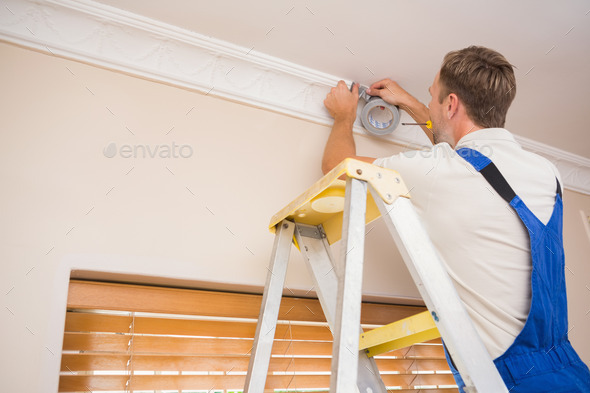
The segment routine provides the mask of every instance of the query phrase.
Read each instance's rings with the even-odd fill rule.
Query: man
[[[428,151],[411,151],[380,159],[357,156],[352,131],[358,100],[358,86],[353,86],[352,93],[341,80],[323,102],[335,120],[324,153],[322,168],[325,174],[345,158],[350,157],[399,171],[410,190],[413,203],[422,219],[477,330],[511,393],[526,392],[590,392],[590,373],[571,346],[568,339],[563,247],[561,238],[562,210],[558,171],[548,160],[523,150],[504,126],[507,111],[516,93],[514,68],[501,54],[487,48],[474,46],[448,53],[430,88],[431,101],[427,107],[389,78],[373,84],[367,92],[405,110],[420,124],[432,120],[432,131],[422,127],[435,145]],[[458,373],[454,373],[459,387],[464,386]]]

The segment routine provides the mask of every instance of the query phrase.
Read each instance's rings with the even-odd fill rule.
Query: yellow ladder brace
[[[380,354],[410,346],[414,344],[423,342],[437,338],[441,336],[429,311],[423,312],[387,325],[365,332],[360,335],[359,350],[365,350],[367,356],[372,357]]]

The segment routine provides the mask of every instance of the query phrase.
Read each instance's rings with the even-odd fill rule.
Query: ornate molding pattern
[[[6,0],[4,9],[0,10],[0,40],[41,51],[49,54],[83,62],[243,103],[325,125],[331,125],[332,119],[324,108],[323,101],[330,87],[334,86],[339,78],[291,63],[254,51],[88,0]],[[560,171],[566,188],[590,195],[590,160],[522,137],[516,137],[524,148],[543,155],[554,163]],[[397,129],[395,135],[385,138],[391,142],[413,148],[427,148],[427,140],[417,126]],[[354,132],[364,133],[358,121]],[[402,122],[411,119],[402,111]]]

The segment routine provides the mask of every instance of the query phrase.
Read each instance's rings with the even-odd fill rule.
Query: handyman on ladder
[[[501,54],[488,48],[473,46],[447,54],[429,90],[431,101],[427,107],[389,78],[375,83],[366,92],[403,109],[418,123],[432,122],[432,130],[422,127],[433,144],[429,151],[411,151],[379,159],[357,156],[352,133],[358,103],[358,86],[354,85],[351,92],[343,81],[331,90],[324,103],[335,121],[324,152],[322,170],[326,173],[345,158],[351,157],[396,170],[401,174],[412,193],[412,200],[445,264],[459,294],[482,339],[510,392],[590,392],[590,372],[569,343],[562,235],[562,199],[558,171],[549,161],[520,147],[510,132],[503,128],[507,111],[516,94],[516,83],[513,67]],[[461,392],[463,384],[448,355],[447,359]]]

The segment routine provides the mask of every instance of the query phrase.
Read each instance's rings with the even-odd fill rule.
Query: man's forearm
[[[354,120],[346,119],[336,119],[334,123],[324,151],[322,162],[322,170],[325,175],[328,172],[346,158],[356,156],[356,147],[352,133],[353,123]]]
[[[400,108],[407,112],[417,123],[425,123],[430,120],[430,116],[428,107],[423,104],[413,97],[412,97],[407,105],[400,105]],[[434,143],[433,132],[425,126],[421,126],[422,129],[433,145]]]

